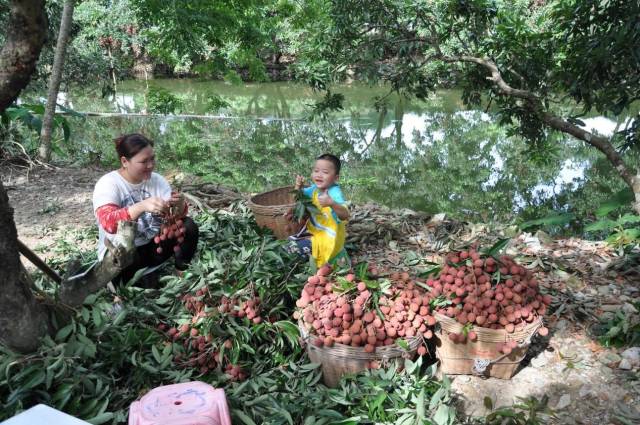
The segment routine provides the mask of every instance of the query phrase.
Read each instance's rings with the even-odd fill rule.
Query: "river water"
[[[348,198],[358,202],[374,201],[395,208],[407,208],[434,213],[441,212],[471,220],[494,220],[530,219],[561,210],[586,215],[623,184],[600,154],[567,136],[548,146],[544,154],[531,150],[527,143],[499,125],[494,112],[466,109],[457,90],[437,91],[425,102],[387,94],[386,88],[354,84],[335,87],[332,92],[345,95],[344,108],[323,118],[310,119],[312,105],[322,97],[307,86],[291,83],[268,83],[233,85],[221,82],[176,79],[151,81],[148,85],[165,89],[182,102],[177,115],[156,115],[148,96],[147,82],[127,81],[118,84],[118,93],[102,98],[97,88],[71,91],[60,95],[58,102],[81,112],[108,112],[125,114],[121,116],[95,117],[73,121],[72,141],[80,145],[83,152],[95,156],[98,162],[115,161],[108,139],[124,132],[141,131],[156,139],[160,167],[164,170],[183,170],[248,191],[259,191],[291,183],[296,173],[308,175],[315,156],[328,151],[340,156],[344,161],[341,181]],[[594,116],[583,120],[588,128],[610,135],[616,124],[610,119]],[[228,105],[216,110],[210,106],[216,95]],[[373,106],[380,97],[385,99],[377,109]]]

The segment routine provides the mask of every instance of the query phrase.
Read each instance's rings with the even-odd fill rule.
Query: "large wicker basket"
[[[467,339],[466,343],[454,343],[448,338],[448,333],[462,333],[463,326],[455,320],[436,312],[434,316],[440,325],[440,329],[436,331],[436,355],[439,359],[441,371],[446,374],[470,374],[490,376],[502,379],[510,379],[514,374],[518,366],[526,354],[531,338],[542,325],[541,317],[512,333],[508,333],[504,330],[496,330],[479,327],[474,327],[477,337],[476,341],[472,342]],[[512,340],[518,341],[518,346],[508,355],[502,354],[499,350],[501,345]]]
[[[275,236],[279,239],[286,239],[287,237],[296,233],[304,226],[304,222],[298,223],[289,220],[284,216],[293,209],[295,204],[295,200],[292,186],[288,186],[279,188],[253,196],[249,200],[248,205],[253,212],[256,219],[257,224],[262,227],[266,227],[272,230]]]
[[[305,326],[299,323],[299,327],[303,338],[306,342],[308,356],[313,363],[317,363],[321,365],[323,377],[323,381],[326,386],[333,388],[337,386],[342,376],[348,373],[357,373],[367,368],[371,361],[378,361],[383,365],[393,360],[406,356],[413,357],[422,340],[422,337],[417,337],[407,338],[408,350],[404,350],[396,344],[388,346],[377,347],[374,353],[366,353],[362,347],[354,347],[338,343],[336,343],[331,347],[318,347],[313,344],[313,340],[317,337],[308,334]]]

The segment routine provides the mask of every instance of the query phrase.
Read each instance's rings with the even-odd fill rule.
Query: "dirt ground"
[[[51,249],[59,238],[66,237],[80,229],[92,227],[96,224],[92,211],[92,194],[95,183],[107,170],[92,168],[42,168],[31,170],[21,168],[7,167],[1,173],[2,180],[9,197],[10,203],[14,210],[14,218],[19,239],[43,258],[49,258],[53,253]],[[84,248],[90,246],[93,241],[80,241]]]
[[[462,409],[467,415],[479,416],[487,413],[483,401],[488,395],[497,406],[511,405],[523,396],[549,397],[549,404],[556,412],[558,424],[640,424],[640,347],[604,348],[596,342],[592,329],[600,318],[611,318],[620,310],[628,317],[638,319],[636,307],[640,301],[640,275],[621,273],[610,268],[616,259],[616,253],[601,242],[591,242],[573,238],[556,240],[541,233],[535,235],[521,234],[511,242],[509,249],[525,256],[529,267],[539,269],[541,285],[554,296],[555,313],[546,319],[551,332],[548,337],[536,339],[519,371],[511,380],[489,379],[466,375],[452,376],[454,390],[458,395]],[[96,240],[79,240],[74,237],[76,230],[95,226],[91,203],[92,191],[97,179],[109,170],[93,168],[70,168],[26,170],[4,168],[1,173],[3,183],[9,194],[19,237],[25,244],[47,259],[56,254],[52,248],[60,238],[88,249],[95,246]],[[378,263],[402,265],[408,251],[427,256],[439,251],[437,231],[423,225],[420,216],[405,210],[394,213],[374,207],[356,207],[349,225],[362,251],[355,256],[364,259],[375,258]],[[387,226],[402,228],[403,239],[385,238],[373,231],[383,229]],[[483,231],[467,226],[468,234]],[[450,225],[449,232],[459,231]],[[412,222],[420,225],[411,227]]]

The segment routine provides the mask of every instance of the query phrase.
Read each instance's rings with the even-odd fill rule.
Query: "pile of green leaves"
[[[450,385],[448,379],[438,382],[434,377],[436,366],[425,367],[420,357],[415,363],[410,360],[400,361],[387,369],[369,370],[357,375],[348,375],[341,380],[339,387],[331,390],[317,383],[321,376],[318,365],[290,363],[286,368],[275,369],[233,387],[226,393],[234,407],[233,412],[244,424],[335,424],[346,425],[369,424],[431,424],[440,425],[456,423],[455,409],[450,406]],[[239,412],[244,406],[244,413]]]

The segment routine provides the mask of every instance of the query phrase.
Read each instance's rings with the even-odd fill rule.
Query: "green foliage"
[[[527,398],[519,398],[521,402],[509,407],[499,407],[494,410],[491,398],[485,396],[484,404],[487,409],[492,410],[486,417],[482,423],[489,425],[541,425],[547,423],[549,419],[554,418],[554,413],[548,406],[549,398],[545,395],[539,401],[534,395]]]
[[[640,341],[640,318],[637,314],[633,315],[619,310],[615,312],[614,317],[610,320],[603,322],[598,340],[603,346],[608,347],[636,346]],[[640,310],[640,303],[635,303],[635,308]]]
[[[325,29],[312,35],[309,45],[325,44],[314,60],[304,66],[313,77],[309,79],[313,87],[328,89],[336,78],[344,78],[347,70],[357,78],[372,84],[383,82],[399,93],[423,99],[440,87],[454,85],[462,88],[464,104],[477,108],[482,107],[494,114],[511,136],[520,135],[531,144],[526,153],[538,164],[558,162],[564,155],[560,146],[568,142],[549,131],[547,116],[558,116],[579,124],[578,118],[592,111],[605,113],[624,125],[624,129],[610,141],[623,145],[626,154],[637,142],[637,116],[625,123],[623,112],[635,114],[634,100],[640,97],[639,84],[628,84],[638,79],[638,55],[631,52],[637,24],[638,6],[637,2],[557,1],[532,3],[528,1],[476,1],[436,0],[424,2],[347,0],[331,2]],[[495,65],[505,84],[515,91],[521,90],[531,94],[528,98],[503,89],[482,61],[486,58]],[[565,93],[570,94],[575,105],[565,105]],[[314,64],[332,72],[312,72]]]
[[[12,106],[5,109],[0,117],[3,125],[8,126],[10,121],[19,121],[38,134],[40,134],[42,127],[42,121],[45,110],[45,105],[41,104],[19,104],[21,105]],[[58,129],[62,129],[64,141],[68,143],[70,136],[70,128],[69,123],[65,117],[59,113],[55,113],[52,122],[52,132]],[[55,105],[60,109],[72,116],[84,118],[84,115],[59,105]]]
[[[455,424],[456,416],[454,408],[450,406],[450,384],[446,376],[442,382],[438,382],[434,379],[436,365],[421,369],[422,361],[420,357],[415,363],[407,359],[401,372],[394,367],[384,369],[372,370],[358,376],[341,380],[341,388],[331,391],[331,399],[347,410],[348,418],[340,424],[381,423],[410,424],[431,423],[438,425]]]
[[[537,227],[556,226],[563,226],[567,224],[571,221],[575,219],[575,214],[571,213],[554,213],[547,216],[537,219],[525,221],[518,226],[521,230],[525,230]]]
[[[179,98],[169,91],[161,87],[150,85],[147,94],[148,109],[150,113],[155,113],[167,115],[170,114],[174,114],[180,111],[183,107],[183,102]]]
[[[614,220],[608,219],[601,219],[585,227],[586,232],[601,232],[608,234],[606,241],[614,247],[629,250],[636,246],[640,241],[640,227],[637,226],[640,221],[640,216],[633,214],[625,214]]]
[[[558,64],[558,76],[564,89],[587,111],[594,107],[598,112],[618,115],[637,98],[640,85],[640,58],[634,50],[634,46],[640,45],[640,35],[637,30],[637,17],[640,13],[640,4],[623,0],[602,1],[594,0],[569,0],[553,2],[551,19],[556,26],[557,37],[563,44],[562,55]]]
[[[319,212],[317,208],[313,203],[311,198],[305,194],[303,190],[300,189],[295,191],[295,205],[293,211],[293,217],[295,221],[300,222],[306,217],[310,215],[314,215]]]
[[[640,216],[631,213],[619,214],[617,218],[613,219],[608,217],[614,212],[624,208],[633,197],[631,191],[627,189],[619,192],[613,197],[600,206],[596,212],[596,216],[598,219],[585,227],[585,231],[607,236],[606,241],[613,246],[624,251],[630,251],[640,243]]]
[[[329,112],[334,111],[338,111],[343,109],[344,95],[339,93],[332,93],[328,89],[326,93],[322,100],[315,103],[312,107],[312,112],[311,117],[312,119],[316,117],[327,118]]]
[[[131,301],[140,305],[130,304],[114,317],[110,313],[112,306],[103,293],[88,298],[83,307],[79,309],[72,322],[58,329],[54,338],[45,337],[38,352],[25,356],[16,354],[3,349],[0,377],[0,396],[5,407],[0,415],[3,420],[36,403],[44,403],[73,415],[87,419],[98,417],[114,418],[114,423],[124,421],[129,402],[137,397],[137,390],[149,388],[158,382],[189,380],[191,371],[174,371],[170,360],[160,365],[152,358],[151,347],[161,346],[162,338],[149,324],[153,319],[153,313],[144,306],[144,295],[140,292]],[[163,350],[168,358],[172,358],[175,347],[170,345]]]
[[[596,212],[596,217],[601,218],[606,216],[610,213],[615,211],[619,209],[633,201],[634,197],[633,193],[628,187],[616,193],[611,199],[610,199],[600,205]]]
[[[206,110],[213,113],[218,112],[220,109],[229,107],[231,105],[226,101],[222,97],[218,95],[212,94],[206,100]]]

